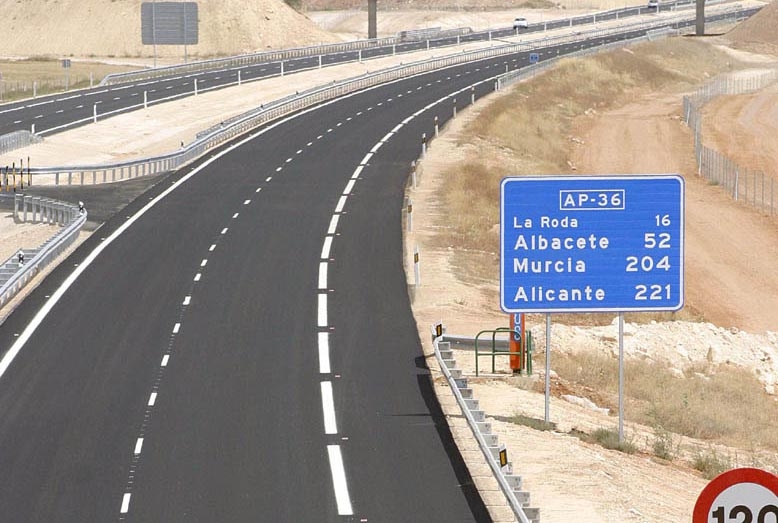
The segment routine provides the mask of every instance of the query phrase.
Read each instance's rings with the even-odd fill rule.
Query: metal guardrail
[[[13,150],[33,144],[41,142],[42,138],[25,130],[20,130],[0,136],[0,154],[4,154]]]
[[[272,62],[368,49],[392,45],[414,40],[440,40],[456,36],[479,35],[489,35],[494,32],[514,31],[511,26],[493,28],[475,32],[468,27],[457,28],[445,30],[438,28],[402,31],[395,36],[378,39],[368,39],[256,53],[223,58],[199,61],[182,64],[107,75],[98,85],[103,86],[164,77],[190,74],[221,69],[227,69]],[[656,11],[654,8],[639,7],[616,9],[562,19],[567,21],[570,26],[579,25],[582,21],[591,19],[596,23],[598,18],[609,18],[621,14],[625,16],[633,16]],[[692,5],[695,0],[680,0],[673,5]],[[545,23],[531,24],[531,27],[546,26],[560,21],[553,20]],[[427,33],[424,37],[403,38],[403,35],[423,35]],[[723,2],[727,0],[715,0],[706,2],[708,4]]]
[[[383,70],[321,87],[314,88],[296,95],[256,108],[208,130],[207,134],[200,133],[197,139],[181,150],[152,157],[110,164],[33,168],[28,171],[35,177],[43,175],[54,175],[57,186],[65,182],[69,185],[91,183],[103,183],[141,176],[158,174],[176,169],[196,159],[213,147],[277,118],[353,92],[410,76],[474,61],[532,50],[537,45],[548,46],[576,42],[590,38],[598,38],[634,30],[649,30],[653,27],[660,28],[667,25],[669,21],[655,21],[649,24],[642,23],[606,29],[598,29],[573,35],[565,35],[512,44],[508,44],[416,62]]]
[[[21,249],[0,266],[0,307],[5,306],[36,275],[70,246],[77,238],[81,228],[87,221],[87,211],[80,211],[78,207],[68,203],[44,198],[28,197],[16,194],[14,200],[14,216],[17,221],[27,221],[28,202],[31,207],[31,217],[33,222],[58,223],[63,225],[62,229],[36,249]]]
[[[616,49],[646,41],[654,41],[659,39],[682,34],[684,28],[680,28],[680,23],[688,21],[684,20],[672,22],[654,30],[647,31],[645,36],[606,44],[566,54],[557,58],[549,59],[499,76],[497,80],[497,90],[501,89],[554,67],[562,59],[593,55],[611,49]],[[751,9],[743,10],[738,6],[730,13],[723,13],[731,16],[711,23],[713,24],[730,23],[734,20],[738,20],[745,16],[749,16],[760,9]]]
[[[444,340],[446,335],[436,337],[433,329],[433,346],[436,359],[443,374],[487,462],[517,521],[521,523],[540,523],[540,509],[529,507],[529,493],[522,490],[522,477],[514,474],[512,465],[507,459],[507,450],[498,444],[498,436],[491,433],[491,424],[485,421],[485,413],[478,408],[478,400],[473,397],[472,389],[467,387],[467,379],[462,377],[462,371],[456,368],[456,363],[450,348],[450,342]],[[445,332],[445,328],[441,326],[441,331]],[[504,463],[500,462],[504,455]]]
[[[265,63],[344,52],[355,51],[393,45],[401,42],[396,36],[388,38],[361,40],[271,51],[193,62],[182,64],[107,75],[98,85],[103,86],[138,81],[142,81],[169,76],[183,75],[208,71],[241,67]]]

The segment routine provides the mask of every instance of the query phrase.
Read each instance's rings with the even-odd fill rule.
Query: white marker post
[[[93,123],[97,123],[97,105],[96,102],[93,106]]]
[[[427,140],[426,133],[422,133],[422,153],[421,155],[423,159],[426,155],[427,145]]]
[[[144,90],[144,109],[147,109],[148,107],[148,102],[147,91]]]
[[[197,79],[194,79],[194,95],[197,96],[198,92],[198,83]]]
[[[407,223],[408,231],[411,232],[413,231],[413,206],[412,201],[409,197],[408,199],[407,206]]]
[[[439,135],[439,129],[438,116],[436,116],[434,117],[434,121],[435,137],[437,138]]]

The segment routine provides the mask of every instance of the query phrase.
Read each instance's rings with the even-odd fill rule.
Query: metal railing
[[[747,73],[738,73],[719,76],[699,89],[692,95],[684,96],[683,103],[684,119],[687,125],[694,132],[695,156],[698,167],[698,174],[711,182],[724,188],[734,200],[743,202],[771,215],[778,214],[777,204],[778,192],[776,181],[777,173],[767,174],[763,171],[753,169],[740,165],[730,158],[711,147],[705,146],[702,131],[702,106],[718,96],[751,93],[762,89],[778,81],[778,68]]]
[[[456,363],[445,334],[436,337],[433,329],[433,346],[436,359],[440,368],[475,439],[501,490],[517,521],[521,523],[537,523],[540,519],[539,509],[529,507],[529,493],[521,490],[522,486],[522,477],[513,474],[513,468],[511,463],[507,461],[507,450],[498,444],[498,437],[491,433],[491,424],[485,421],[485,415],[483,411],[478,409],[478,401],[473,396],[472,389],[468,388],[467,379],[462,377],[461,370],[456,368]],[[505,459],[502,464],[500,454],[504,452]],[[441,331],[445,333],[445,328],[441,326]]]
[[[41,142],[43,139],[27,130],[22,130],[9,133],[8,134],[0,135],[0,154],[4,154],[13,150],[33,144]]]
[[[37,248],[20,250],[0,266],[0,308],[4,306],[15,296],[44,268],[67,249],[77,238],[82,227],[86,223],[87,217],[86,211],[79,210],[78,206],[50,199],[26,197],[22,195],[14,195],[14,217],[19,221],[26,221],[28,217],[28,203],[30,204],[32,221],[64,225],[57,233]]]
[[[158,174],[176,169],[198,158],[208,150],[216,146],[259,126],[288,114],[364,89],[411,76],[475,61],[528,51],[538,46],[551,46],[614,35],[636,30],[658,29],[671,22],[656,21],[650,24],[644,23],[605,29],[598,29],[575,35],[564,35],[513,44],[506,44],[402,65],[309,90],[259,107],[228,120],[199,134],[197,139],[181,150],[157,156],[110,164],[65,166],[56,166],[29,169],[33,177],[44,175],[55,176],[55,184],[71,184],[104,183],[142,176]]]

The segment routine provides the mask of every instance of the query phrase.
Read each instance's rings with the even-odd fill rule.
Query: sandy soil
[[[686,181],[686,304],[711,323],[677,322],[639,326],[627,324],[626,356],[652,359],[678,369],[695,362],[734,363],[754,370],[771,393],[775,392],[776,360],[778,356],[778,275],[772,266],[778,251],[778,222],[730,199],[724,192],[696,176],[692,136],[681,120],[681,96],[646,93],[632,103],[604,113],[593,113],[576,121],[572,162],[576,173],[681,173]],[[693,504],[706,481],[688,466],[669,464],[644,455],[631,457],[590,445],[566,434],[573,427],[584,431],[617,425],[614,417],[551,398],[551,420],[559,424],[559,432],[539,432],[505,422],[506,418],[517,413],[543,419],[543,395],[524,391],[508,376],[505,361],[498,368],[498,376],[474,378],[473,353],[455,350],[457,362],[473,385],[474,393],[508,450],[516,472],[523,474],[534,505],[541,506],[543,523],[635,521],[667,522],[690,521]],[[461,145],[460,131],[484,106],[467,110],[445,130],[444,135],[431,143],[427,158],[420,164],[419,186],[409,193],[414,203],[414,230],[406,237],[406,252],[420,246],[422,286],[414,291],[413,306],[425,348],[430,354],[429,327],[442,320],[452,333],[473,335],[480,330],[508,324],[495,305],[495,285],[464,284],[455,276],[456,252],[435,242],[441,173],[469,154],[479,154],[471,144]],[[742,117],[768,113],[770,91],[742,103],[738,112],[710,108],[705,119],[719,123],[724,136],[728,121],[743,120],[739,140],[772,140],[778,128],[776,119]],[[552,351],[595,350],[616,354],[616,326],[583,328],[553,325]],[[646,451],[652,438],[652,428],[626,423],[626,434]],[[546,346],[543,325],[531,325],[540,351]],[[682,439],[685,449],[708,449],[706,442]],[[455,405],[445,404],[454,424],[460,423]],[[440,377],[437,382],[439,396],[448,395],[447,384]],[[470,435],[463,429],[455,433],[466,448]]]
[[[672,361],[692,362],[714,344],[722,359],[734,351],[744,352],[743,360],[757,361],[760,351],[770,351],[772,362],[778,362],[778,336],[745,333],[777,329],[778,275],[768,261],[775,259],[778,236],[774,223],[728,199],[721,191],[695,178],[690,135],[680,122],[680,97],[646,95],[644,99],[605,114],[597,114],[580,121],[576,133],[582,144],[573,157],[578,172],[681,172],[687,179],[687,303],[716,325],[676,323],[677,332],[659,324],[644,337],[633,335],[631,350],[644,353],[668,346]],[[504,374],[472,380],[476,397],[480,400],[518,473],[523,474],[535,506],[541,506],[543,523],[578,521],[589,523],[623,521],[676,522],[689,520],[694,501],[706,481],[684,467],[654,461],[644,455],[631,457],[582,442],[563,433],[573,427],[614,426],[615,418],[554,398],[551,404],[552,420],[560,423],[559,432],[537,432],[503,421],[516,412],[543,418],[542,396],[521,390]],[[459,283],[453,274],[454,254],[444,247],[434,247],[437,182],[442,170],[465,152],[456,143],[456,132],[477,110],[464,111],[430,147],[430,153],[420,168],[419,186],[414,192],[414,233],[407,237],[408,245],[422,246],[422,287],[414,293],[413,305],[426,351],[430,349],[428,329],[433,322],[443,320],[452,332],[472,335],[481,328],[504,324],[506,320],[491,301],[494,291]],[[436,387],[464,455],[472,460],[472,471],[479,486],[501,522],[500,496],[447,389],[436,372]],[[182,107],[172,106],[134,115],[133,129],[144,129],[145,142],[121,143],[120,150],[100,150],[108,157],[144,152],[157,140],[167,149],[215,119],[202,116],[195,128],[185,126],[160,140],[154,137],[152,128]],[[555,326],[552,347],[589,347],[613,351],[613,327],[576,330]],[[36,226],[27,226],[19,236],[6,218],[0,221],[0,242],[14,252],[19,242],[39,243]],[[776,120],[755,118],[769,110],[769,102],[762,101],[761,109],[750,109],[755,116],[743,126],[745,135],[776,136]],[[651,429],[628,424],[628,431],[644,445]],[[457,358],[466,373],[472,374],[472,354],[458,351]],[[117,122],[93,127],[101,136]],[[77,151],[84,147],[83,137],[71,145]],[[203,94],[202,105],[219,106],[220,101],[207,102]],[[720,329],[715,325],[736,327],[744,331]],[[763,373],[778,373],[773,367],[765,367]],[[737,114],[750,111],[747,102]],[[765,380],[765,386],[776,383],[774,377]],[[546,340],[537,337],[541,351]],[[715,111],[705,117],[719,119]]]

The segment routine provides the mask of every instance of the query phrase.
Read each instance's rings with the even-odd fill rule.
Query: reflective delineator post
[[[471,87],[471,105],[474,104],[475,100],[475,91],[474,87],[475,86]]]
[[[97,123],[97,103],[93,104],[93,123]]]
[[[198,92],[198,83],[197,79],[194,79],[194,95],[197,96]]]
[[[239,87],[241,84],[241,70],[238,70],[237,75],[237,83]]]
[[[416,165],[415,159],[411,164],[412,170],[411,176],[412,178],[412,188],[415,190],[417,186]]]
[[[457,114],[457,101],[455,97],[453,100],[453,118],[456,118]]]
[[[407,224],[408,230],[409,232],[413,231],[413,207],[412,200],[409,198],[407,202]]]
[[[420,285],[419,252],[418,246],[415,246],[414,251],[414,264],[415,286],[418,288]]]
[[[438,116],[436,116],[434,117],[434,121],[435,137],[437,138],[439,135],[439,129]]]
[[[423,159],[426,155],[427,145],[427,140],[426,133],[422,133],[422,157]]]

